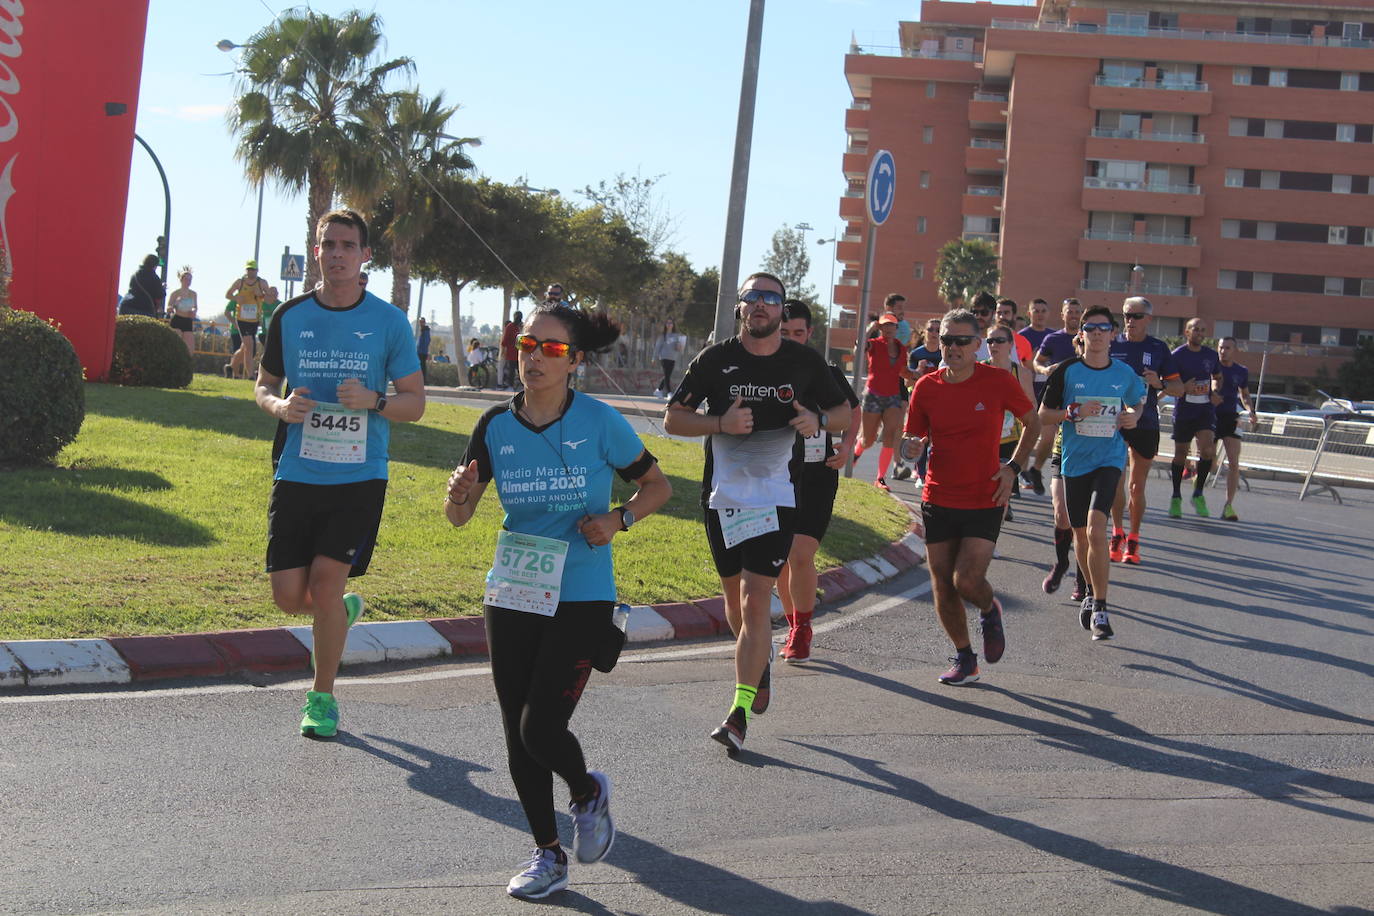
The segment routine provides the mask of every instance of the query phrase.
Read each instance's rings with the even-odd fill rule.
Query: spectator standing
[[[662,368],[663,374],[662,380],[654,392],[654,396],[663,399],[673,392],[672,374],[676,364],[681,358],[685,349],[686,337],[677,332],[674,319],[668,318],[664,323],[660,337],[656,340],[653,355]]]
[[[139,269],[131,276],[128,292],[120,308],[120,315],[141,315],[149,317],[157,317],[163,313],[163,306],[166,296],[165,287],[157,272],[159,261],[156,255],[150,254],[144,258]]]
[[[426,320],[421,316],[417,321],[416,339],[417,353],[421,367],[423,383],[428,384],[428,366],[430,358],[431,332]]]
[[[511,320],[504,327],[500,343],[501,353],[501,372],[497,387],[504,389],[511,389],[518,385],[517,371],[518,361],[518,354],[516,341],[523,323],[523,316],[520,311],[516,311]]]

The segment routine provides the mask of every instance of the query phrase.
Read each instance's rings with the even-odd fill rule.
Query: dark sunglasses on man
[[[947,335],[941,334],[939,339],[942,346],[951,347],[964,347],[972,344],[979,338],[975,335]]]
[[[784,300],[782,294],[771,290],[749,289],[739,294],[739,301],[749,304],[762,300],[766,305],[775,306],[781,306]]]

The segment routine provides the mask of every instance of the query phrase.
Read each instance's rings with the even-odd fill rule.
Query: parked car
[[[1283,414],[1294,411],[1314,409],[1316,405],[1308,401],[1289,396],[1260,394],[1256,398],[1256,411],[1262,413]]]
[[[1323,402],[1319,407],[1323,411],[1342,413],[1374,414],[1374,401],[1353,401],[1342,399],[1331,399]]]

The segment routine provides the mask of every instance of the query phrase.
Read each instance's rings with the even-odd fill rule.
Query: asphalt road
[[[778,671],[774,709],[753,723],[743,755],[732,761],[706,735],[724,714],[731,677],[728,645],[714,641],[635,649],[612,675],[595,675],[573,723],[592,765],[611,774],[619,836],[606,864],[572,868],[572,884],[549,907],[590,914],[1002,913],[1374,913],[1373,589],[1374,507],[1366,500],[1296,502],[1291,486],[1268,484],[1238,502],[1244,522],[1163,518],[1166,484],[1152,480],[1143,567],[1117,570],[1112,599],[1116,641],[1091,643],[1065,593],[1047,597],[1038,588],[1048,554],[1047,500],[1021,499],[991,572],[1006,609],[1009,651],[974,687],[949,689],[935,681],[949,651],[935,624],[922,568],[818,617],[814,663]],[[149,690],[0,693],[0,913],[529,913],[503,889],[531,844],[507,774],[493,692],[482,664],[433,664],[422,668],[357,670],[339,686],[344,729],[336,742],[309,742],[295,734],[305,683],[181,682]]]

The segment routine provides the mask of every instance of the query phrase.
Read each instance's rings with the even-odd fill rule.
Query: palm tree
[[[347,130],[383,95],[386,78],[396,70],[413,70],[410,58],[397,58],[375,65],[374,56],[382,41],[380,17],[351,10],[337,18],[304,8],[286,12],[247,41],[239,65],[239,94],[228,118],[231,130],[237,134],[236,156],[244,165],[248,179],[255,187],[271,177],[290,190],[308,190],[307,251],[314,250],[316,221],[333,206],[338,187],[349,187],[357,151],[356,138]],[[313,287],[319,276],[314,258],[306,258],[305,290]]]
[[[417,89],[382,94],[362,114],[358,122],[348,125],[348,131],[361,155],[356,157],[344,196],[361,210],[373,210],[382,199],[389,200],[392,217],[383,231],[388,247],[393,280],[391,303],[408,312],[410,269],[416,245],[434,223],[437,210],[446,205],[439,190],[444,178],[472,169],[473,164],[463,147],[480,145],[478,138],[455,138],[443,132],[458,106],[445,106],[442,92],[427,100]]]
[[[966,240],[955,239],[946,243],[940,250],[935,273],[940,297],[948,304],[956,305],[984,291],[995,291],[1000,277],[997,250],[988,242],[977,239]]]

